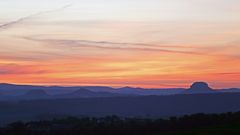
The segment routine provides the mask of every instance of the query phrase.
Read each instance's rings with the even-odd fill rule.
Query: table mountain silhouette
[[[210,93],[215,93],[218,91],[211,89],[213,88],[210,88],[208,84],[205,82],[195,82],[190,86],[191,87],[182,93],[187,94],[203,94],[207,93],[205,94]]]

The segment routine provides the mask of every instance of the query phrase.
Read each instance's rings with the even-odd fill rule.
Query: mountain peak
[[[190,86],[191,87],[184,92],[186,94],[202,94],[211,93],[215,93],[216,91],[209,87],[208,83],[204,82],[195,82]]]
[[[207,90],[212,90],[206,82],[195,82],[191,85],[190,89],[194,89]]]

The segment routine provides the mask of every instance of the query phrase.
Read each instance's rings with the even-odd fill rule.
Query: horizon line
[[[107,87],[116,89],[120,88],[124,88],[128,87],[131,88],[148,89],[186,89],[190,88],[191,85],[196,82],[206,82],[204,81],[196,81],[192,82],[188,87],[164,87],[166,88],[162,87],[144,87],[134,86],[126,85],[118,86],[104,85],[98,84],[100,85],[86,85],[82,84],[81,86],[81,84],[73,85],[69,85],[53,84],[47,85],[43,83],[14,83],[4,82],[0,82],[0,85],[9,85],[26,86],[34,86],[51,87]],[[217,88],[216,88],[209,86],[211,88],[215,90],[228,89],[240,89],[240,88],[236,87]],[[209,84],[208,82],[205,83]]]

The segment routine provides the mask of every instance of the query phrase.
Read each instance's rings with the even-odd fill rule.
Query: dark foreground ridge
[[[0,134],[3,135],[240,135],[240,112],[235,113],[213,114],[202,114],[186,115],[182,117],[172,117],[168,119],[153,119],[131,118],[120,118],[116,116],[113,116],[101,118],[80,118],[70,117],[62,119],[56,119],[49,121],[36,121],[24,123],[22,122],[17,122],[10,124],[6,127],[0,128]]]
[[[240,93],[221,93],[217,94],[186,94],[167,96],[150,96],[128,97],[119,97],[87,98],[65,99],[58,99],[36,100],[30,100],[15,102],[5,102],[7,101],[0,102],[0,123],[7,123],[16,121],[21,120],[29,120],[50,119],[58,117],[67,116],[73,116],[77,117],[81,116],[98,117],[103,117],[111,115],[116,115],[122,117],[134,117],[157,118],[161,118],[173,116],[181,116],[186,114],[205,113],[215,113],[236,112],[240,110]]]

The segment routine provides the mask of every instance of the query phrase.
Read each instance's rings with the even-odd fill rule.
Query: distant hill
[[[106,97],[120,97],[129,96],[131,95],[123,94],[114,93],[106,92],[94,92],[89,90],[85,88],[80,88],[79,90],[64,94],[50,95],[44,90],[30,90],[24,94],[22,95],[11,96],[7,95],[8,96],[2,96],[2,100],[6,101],[10,101],[27,100],[32,100],[49,99],[68,99],[85,98],[89,98]],[[1,99],[1,95],[0,97]]]
[[[189,89],[188,89],[183,92],[183,94],[205,94],[214,93],[218,93],[219,91],[214,90],[211,88],[210,88],[208,84],[204,82],[196,82],[192,84]]]
[[[240,92],[240,88],[228,88],[230,89],[225,89],[219,90],[222,92],[230,92],[235,93]]]
[[[90,94],[93,95],[97,93],[99,95],[107,95],[112,96],[110,95],[116,96],[117,94],[122,95],[169,95],[182,93],[181,92],[186,89],[181,88],[165,89],[152,89],[136,88],[130,87],[116,88],[101,86],[76,86],[72,87],[52,86],[43,86],[25,85],[21,85],[7,84],[4,83],[0,84],[0,101],[1,99],[1,95],[4,96],[21,96],[26,94],[27,92],[32,91],[39,90],[43,90],[49,95],[55,96],[64,95],[62,94],[70,95],[74,92],[85,89],[86,91],[86,89],[91,92],[96,92]]]
[[[116,93],[132,94],[141,95],[147,96],[148,95],[172,95],[179,94],[185,90],[184,88],[173,88],[159,89],[155,88],[157,89],[148,89],[140,88],[126,87],[122,87],[124,88],[120,88],[116,89]]]
[[[47,96],[48,94],[43,90],[31,90],[27,92],[24,96],[32,96],[30,97],[35,96]]]
[[[225,93],[236,93],[240,92],[240,89],[235,88],[227,89],[222,89],[215,90],[209,87],[207,83],[203,82],[196,82],[192,84],[190,88],[186,89],[182,88],[164,88],[166,89],[158,88],[153,89],[139,88],[129,87],[115,88],[103,86],[76,86],[72,87],[52,86],[42,86],[24,85],[20,85],[8,84],[4,83],[0,84],[0,101],[3,100],[12,100],[33,99],[44,99],[48,98],[52,99],[63,98],[82,98],[105,97],[128,96],[139,96],[162,95],[166,95],[189,94],[204,94],[224,92]]]
[[[15,96],[15,99],[28,100],[29,100],[32,99],[30,100],[37,99],[47,99],[52,97],[45,92],[47,91],[41,90],[31,90],[29,91],[25,94],[20,96]]]
[[[95,92],[85,88],[80,88],[80,89],[71,93],[58,95],[52,96],[57,99],[60,98],[87,98],[102,97],[114,97],[127,96],[129,95],[121,94],[106,92]]]

